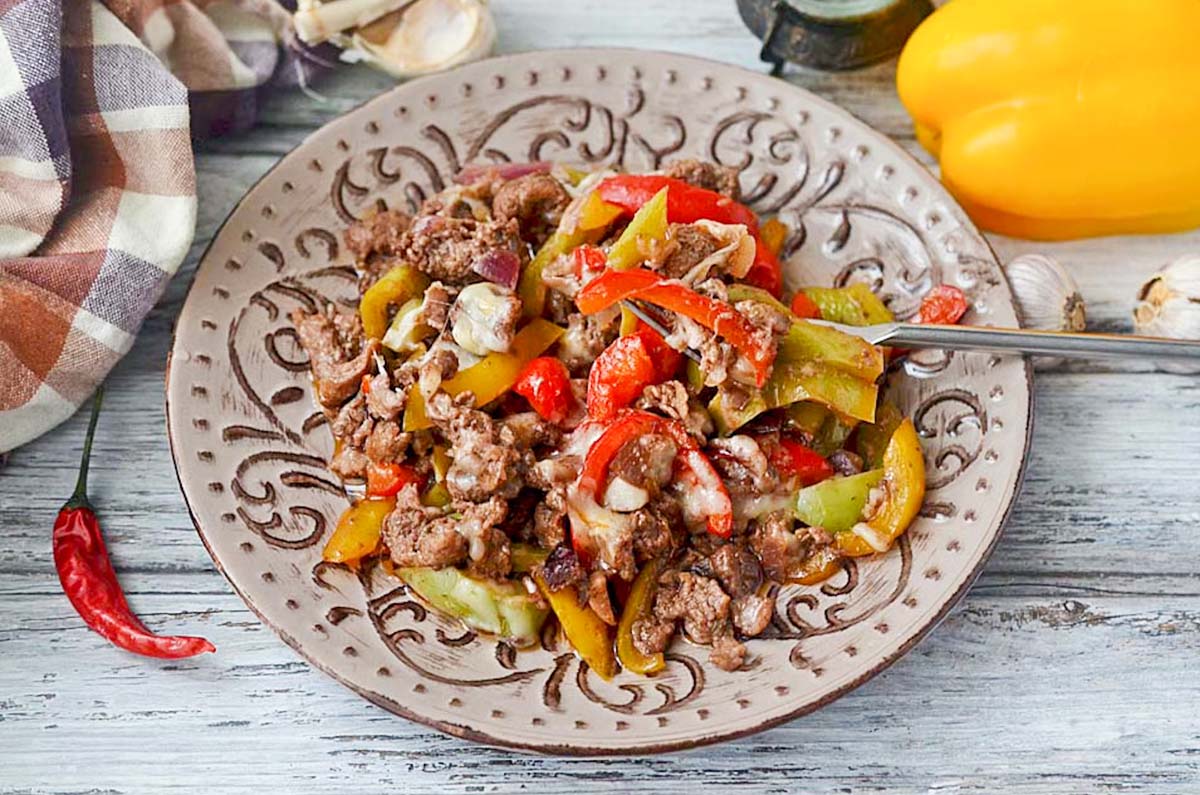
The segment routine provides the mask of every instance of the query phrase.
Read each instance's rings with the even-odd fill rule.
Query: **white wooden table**
[[[176,483],[165,436],[162,388],[170,332],[200,253],[241,194],[284,153],[319,125],[389,87],[390,79],[361,68],[347,69],[319,85],[323,103],[292,92],[275,98],[252,134],[204,145],[197,157],[201,216],[191,257],[110,381],[91,480],[116,566],[136,611],[156,630],[201,633],[216,642],[219,654],[181,663],[146,662],[113,649],[83,626],[60,591],[50,556],[50,526],[74,480],[84,416],[13,453],[0,479],[0,792],[438,792],[599,792],[710,787],[725,792],[776,791],[1090,793],[1129,789],[1193,795],[1200,789],[1200,497],[1200,378],[1081,364],[1036,378],[1036,429],[1025,487],[1003,538],[976,586],[937,631],[889,671],[820,712],[750,739],[658,758],[563,760],[520,755],[455,741],[381,711],[305,664],[253,616],[213,567],[191,525]],[[496,0],[501,50],[613,45],[679,50],[757,68],[757,43],[742,26],[731,0],[660,4],[641,0]],[[1163,237],[1107,239],[1049,246],[993,239],[1002,260],[1026,251],[1048,251],[1068,263],[1082,283],[1094,329],[1127,330],[1136,286],[1163,261],[1200,247],[1200,233]],[[838,76],[789,71],[788,79],[838,103],[917,152],[888,65]]]

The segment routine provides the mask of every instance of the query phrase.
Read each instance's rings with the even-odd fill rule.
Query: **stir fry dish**
[[[890,310],[866,285],[811,286],[785,296],[777,254],[789,230],[778,219],[762,220],[740,201],[736,171],[689,159],[648,174],[587,173],[547,162],[467,167],[449,188],[425,200],[415,216],[387,209],[353,224],[344,234],[360,275],[358,311],[329,307],[292,316],[300,343],[309,355],[316,397],[336,438],[330,467],[354,498],[323,549],[325,560],[358,567],[376,558],[433,608],[519,646],[535,644],[556,626],[592,671],[607,679],[622,669],[649,675],[664,668],[664,652],[679,632],[693,643],[711,646],[711,663],[735,671],[747,661],[746,642],[772,624],[777,593],[787,583],[815,584],[841,570],[844,559],[886,552],[914,519],[923,501],[926,474],[914,424],[878,395],[890,352],[815,321],[865,325],[892,319]],[[951,287],[928,304],[929,322],[954,322],[967,304]]]

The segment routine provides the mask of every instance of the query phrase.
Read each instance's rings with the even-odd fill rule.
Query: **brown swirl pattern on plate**
[[[763,76],[706,61],[654,53],[595,50],[527,54],[488,61],[406,84],[328,125],[287,156],[240,203],[206,253],[178,323],[167,388],[170,437],[182,488],[202,540],[248,605],[313,664],[388,709],[459,736],[535,750],[580,753],[660,751],[744,735],[821,706],[879,671],[913,645],[962,595],[997,539],[1022,473],[1030,418],[1029,370],[1017,359],[925,351],[896,367],[889,384],[890,396],[914,417],[925,444],[930,490],[921,518],[893,551],[876,559],[853,561],[821,587],[784,587],[771,629],[752,643],[748,669],[730,675],[706,665],[706,650],[676,644],[662,675],[601,681],[550,631],[536,650],[522,650],[470,632],[426,609],[378,565],[357,572],[320,561],[320,549],[347,499],[324,465],[333,447],[323,416],[313,408],[305,358],[287,318],[291,308],[331,301],[354,305],[354,276],[339,236],[349,222],[371,208],[414,208],[467,162],[554,159],[589,168],[652,169],[673,156],[700,156],[738,167],[748,203],[787,222],[786,279],[790,284],[867,282],[901,318],[912,315],[925,291],[945,281],[967,290],[980,323],[1016,324],[1011,297],[988,245],[932,178],[891,143],[844,112],[796,88]]]

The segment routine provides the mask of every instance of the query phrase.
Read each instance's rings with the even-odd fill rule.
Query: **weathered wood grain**
[[[1017,508],[995,554],[970,594],[935,633],[893,668],[829,708],[758,737],[705,750],[653,759],[549,760],[461,744],[376,709],[303,663],[249,612],[211,565],[182,505],[165,438],[161,384],[171,328],[200,252],[248,185],[315,127],[387,88],[391,80],[363,69],[347,69],[316,86],[326,101],[282,93],[267,106],[259,129],[236,139],[206,144],[198,155],[200,218],[194,250],[130,353],[112,375],[92,473],[93,495],[103,514],[113,558],[136,610],[157,630],[204,633],[218,645],[219,654],[183,663],[144,662],[115,651],[81,625],[59,590],[49,555],[49,524],[73,482],[83,417],[11,455],[0,481],[0,793],[137,792],[484,792],[517,790],[558,793],[660,790],[1022,793],[1136,791],[1193,795],[1200,786],[1200,679],[1194,662],[1200,649],[1200,576],[1194,563],[1200,499],[1195,472],[1200,453],[1200,380],[1123,366],[1080,364],[1038,377],[1033,455]],[[502,49],[621,45],[683,51],[755,67],[757,47],[726,0],[673,4],[612,0],[548,4],[533,0],[497,2]],[[1136,286],[1162,262],[1200,247],[1200,233],[1045,244],[993,239],[1003,260],[1027,251],[1052,252],[1077,273],[1097,328],[1126,330]],[[886,65],[851,74],[829,75],[793,70],[787,78],[837,102],[918,153],[893,88],[893,67]]]

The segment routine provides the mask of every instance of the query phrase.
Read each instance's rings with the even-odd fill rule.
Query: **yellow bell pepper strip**
[[[895,316],[865,283],[854,283],[841,288],[808,287],[803,289],[803,293],[817,305],[821,318],[832,322],[855,326],[862,326],[892,322]]]
[[[758,329],[728,303],[702,295],[679,282],[668,280],[653,271],[637,269],[626,271],[610,270],[589,282],[576,296],[576,306],[585,314],[595,314],[626,298],[636,298],[684,316],[706,327],[729,342],[750,364],[755,372],[757,385],[762,386],[766,381],[775,357],[773,346],[763,339]]]
[[[623,337],[628,336],[637,331],[641,322],[639,318],[630,311],[626,306],[621,306],[621,316],[619,330],[619,336]]]
[[[364,334],[370,339],[382,339],[389,326],[389,306],[402,306],[411,299],[421,297],[430,283],[428,276],[407,265],[400,265],[391,269],[364,293],[359,303],[359,311],[362,321]]]
[[[362,559],[374,553],[379,546],[384,521],[395,507],[395,497],[359,500],[344,511],[322,553],[324,561],[354,566]]]
[[[564,329],[541,318],[535,318],[517,333],[508,352],[491,354],[441,384],[441,389],[453,396],[469,390],[475,395],[475,406],[483,406],[507,392],[516,382],[524,366],[542,354],[562,336]],[[426,413],[425,400],[418,387],[409,391],[404,417],[403,430],[408,431],[422,430],[432,425]]]
[[[812,527],[822,527],[830,533],[835,535],[849,531],[862,517],[863,508],[867,501],[870,490],[877,485],[884,475],[884,470],[877,469],[846,477],[834,477],[802,489],[797,494],[794,514],[799,520]]]
[[[858,454],[862,457],[864,466],[868,468],[878,468],[883,466],[884,455],[892,436],[904,418],[898,408],[890,402],[884,401],[877,407],[875,423],[861,425],[857,428],[855,443]]]
[[[410,589],[437,610],[460,619],[470,629],[491,634],[511,642],[518,647],[528,647],[538,642],[542,627],[549,611],[540,605],[520,583],[513,581],[495,581],[475,578],[454,567],[439,569],[414,567],[397,569],[396,573]]]
[[[451,504],[452,500],[445,482],[446,475],[452,462],[445,447],[441,445],[434,445],[431,456],[434,473],[434,482],[422,496],[421,501],[423,505],[434,507],[445,508]]]
[[[619,206],[605,202],[597,193],[591,192],[581,205],[578,221],[578,229],[586,231],[605,229],[624,213],[623,209]]]
[[[882,487],[886,490],[883,502],[872,518],[836,536],[837,545],[848,556],[862,556],[885,550],[907,529],[921,508],[925,493],[925,465],[920,442],[912,420],[905,418],[891,437],[884,455]]]
[[[666,244],[668,227],[667,214],[667,188],[663,187],[653,198],[638,209],[630,222],[610,249],[608,255],[608,266],[617,271],[628,270],[642,264],[653,249]]]
[[[647,563],[638,574],[634,581],[621,613],[617,630],[617,656],[624,668],[635,673],[646,675],[655,673],[664,669],[665,665],[664,655],[660,652],[649,655],[642,653],[633,642],[633,626],[637,620],[647,615],[652,607],[657,588],[657,581],[661,568],[661,562],[656,559]]]
[[[777,218],[771,218],[762,224],[759,230],[759,237],[762,243],[773,255],[778,256],[785,242],[788,231],[788,227]]]
[[[842,554],[832,546],[823,546],[804,559],[788,573],[788,582],[803,585],[816,585],[837,573],[841,567]]]
[[[609,627],[589,606],[580,604],[574,588],[564,588],[554,592],[549,588],[540,570],[535,570],[532,577],[557,617],[565,635],[573,648],[597,675],[606,680],[616,675],[618,668]]]
[[[1111,234],[1174,232],[1200,225],[1200,147],[1196,146],[1196,131],[1200,124],[1200,50],[1194,41],[1200,26],[1200,4],[1192,0],[1157,0],[1149,4],[1120,0],[954,0],[927,18],[909,39],[898,63],[898,95],[913,117],[919,142],[940,160],[943,181],[975,221],[986,229],[1014,236],[1048,240]]]

